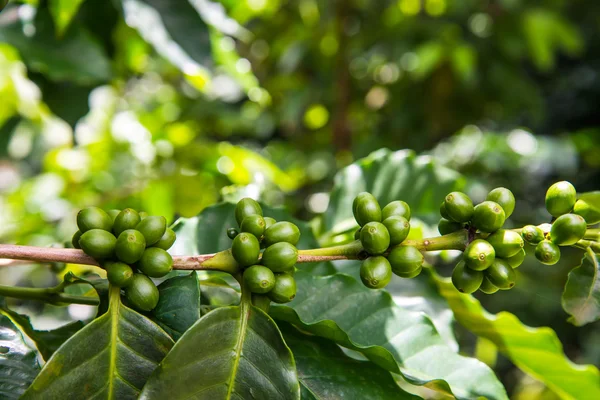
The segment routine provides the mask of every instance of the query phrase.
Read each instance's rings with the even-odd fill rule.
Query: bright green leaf
[[[50,0],[49,9],[55,23],[57,32],[59,36],[62,36],[67,29],[72,20],[75,16],[81,5],[85,0]]]
[[[119,288],[112,288],[110,296],[110,306],[108,311],[81,330],[64,344],[51,358],[21,399],[68,399],[73,397],[75,389],[78,399],[137,399],[142,387],[150,375],[172,346],[173,342],[167,334],[150,320],[121,304]]]
[[[469,295],[458,293],[448,278],[439,278],[437,281],[440,292],[448,301],[458,322],[476,335],[488,339],[496,345],[499,351],[511,360],[517,367],[545,384],[563,399],[582,400],[591,400],[600,398],[600,373],[597,368],[591,365],[578,365],[573,363],[564,355],[561,343],[553,330],[549,328],[533,328],[523,325],[516,316],[507,312],[502,312],[495,315],[485,311],[478,300]]]
[[[577,326],[581,326],[595,321],[600,319],[600,280],[599,273],[600,263],[599,256],[590,249],[588,249],[585,254],[580,265],[569,272],[568,279],[562,297],[562,305],[564,310],[572,316],[568,320]]]
[[[180,400],[192,398],[212,400],[223,399],[299,399],[299,385],[292,353],[286,345],[275,323],[267,314],[243,301],[241,306],[223,307],[210,312],[204,316],[182,336],[148,381],[140,396],[141,400],[163,399]]]
[[[445,393],[452,394],[460,399],[471,399],[481,395],[491,399],[507,399],[505,391],[491,369],[476,359],[460,356],[447,346],[430,319],[424,313],[405,310],[395,305],[388,292],[368,289],[350,276],[340,274],[324,277],[317,277],[299,270],[296,274],[297,294],[293,301],[285,305],[272,305],[271,313],[275,318],[292,323],[313,334],[332,340],[341,345],[361,352],[373,362],[390,371],[400,373],[412,384],[423,385]]]

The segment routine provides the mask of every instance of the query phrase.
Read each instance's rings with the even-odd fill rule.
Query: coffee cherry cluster
[[[392,273],[404,278],[414,278],[421,272],[424,258],[421,252],[415,246],[396,246],[402,243],[408,237],[410,230],[410,220],[411,214],[409,205],[405,202],[400,200],[391,202],[382,209],[374,196],[367,192],[360,192],[353,201],[353,214],[360,227],[355,234],[355,238],[359,240],[368,257],[361,263],[360,276],[364,285],[377,290],[384,287],[391,281]],[[387,251],[391,247],[391,251]]]
[[[167,251],[176,240],[176,233],[166,226],[167,222],[164,216],[150,216],[145,213],[129,208],[122,210],[111,210],[107,212],[97,207],[88,207],[78,212],[77,219],[78,231],[73,235],[72,243],[75,248],[81,249],[99,262],[100,266],[106,270],[108,279],[111,285],[124,288],[127,300],[137,309],[147,311],[154,309],[158,302],[159,294],[157,287],[149,277],[160,278],[172,271],[173,259]]]
[[[600,212],[582,199],[577,200],[575,187],[569,182],[562,181],[554,184],[548,189],[545,199],[546,208],[553,217],[553,224],[543,224],[539,226],[528,225],[522,228],[521,234],[524,240],[528,243],[536,246],[535,251],[536,258],[542,263],[548,265],[556,264],[560,258],[560,250],[558,246],[572,246],[584,237],[588,226],[600,222]]]
[[[298,255],[296,245],[300,238],[300,231],[296,225],[287,221],[277,222],[274,218],[264,217],[262,209],[256,201],[250,198],[243,198],[237,204],[235,210],[235,216],[239,229],[229,228],[226,235],[233,240],[231,251],[234,258],[243,270],[243,280],[245,285],[253,294],[266,295],[272,301],[278,303],[286,303],[292,300],[296,294],[296,283],[293,276]],[[261,256],[261,248],[265,249]]]
[[[511,230],[502,229],[505,221],[513,212],[515,207],[515,198],[511,191],[505,188],[499,187],[489,192],[485,201],[475,206],[469,196],[461,192],[453,192],[448,194],[440,206],[441,219],[438,226],[440,234],[445,235],[461,229],[467,229],[472,237],[482,237],[471,241],[465,249],[462,259],[455,267],[452,274],[452,281],[455,287],[462,293],[472,293],[478,290],[490,295],[501,289],[506,290],[510,289],[515,285],[516,275],[514,269],[520,266],[525,257],[524,241],[520,234]]]

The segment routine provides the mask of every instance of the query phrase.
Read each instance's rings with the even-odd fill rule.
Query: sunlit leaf
[[[599,273],[600,263],[599,256],[588,248],[579,266],[570,271],[568,278],[562,297],[562,305],[564,310],[572,316],[568,320],[578,326],[593,322],[600,319],[600,280]]]
[[[62,36],[67,29],[72,20],[75,16],[81,5],[85,0],[50,0],[49,5],[49,9],[55,23],[57,32],[59,36]]]

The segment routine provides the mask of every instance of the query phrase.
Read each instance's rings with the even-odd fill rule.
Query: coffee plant
[[[492,344],[521,369],[567,399],[600,399],[600,374],[595,366],[574,364],[564,355],[555,333],[547,328],[529,328],[510,313],[488,314],[471,294],[479,291],[488,296],[519,284],[518,268],[528,256],[537,258],[541,269],[557,263],[565,246],[581,250],[582,262],[570,272],[563,296],[563,307],[577,326],[600,319],[600,286],[598,276],[600,241],[600,194],[579,192],[567,181],[554,183],[545,194],[548,223],[513,227],[509,218],[519,206],[509,188],[494,188],[479,205],[463,192],[460,175],[409,153],[380,151],[340,172],[330,197],[329,210],[310,226],[289,216],[285,210],[269,208],[249,198],[208,207],[195,218],[181,218],[168,228],[165,216],[153,216],[131,209],[105,211],[91,206],[77,213],[78,231],[73,235],[72,248],[45,248],[0,244],[0,258],[47,263],[65,278],[58,286],[47,289],[0,286],[2,297],[36,300],[59,306],[74,304],[97,306],[97,315],[90,324],[77,321],[52,331],[37,331],[26,316],[11,309],[3,299],[0,310],[0,394],[6,398],[39,399],[411,399],[427,395],[419,385],[460,399],[507,399],[506,391],[489,366],[475,358],[461,355],[449,321],[439,316],[448,309],[463,327]],[[405,306],[382,288],[397,283],[400,297],[415,291],[428,300],[422,308]],[[461,252],[449,277],[444,277],[435,269],[450,249]],[[438,236],[425,236],[427,210],[439,210]],[[65,263],[91,266],[84,273],[74,274]]]

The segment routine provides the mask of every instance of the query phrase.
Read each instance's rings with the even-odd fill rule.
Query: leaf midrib
[[[118,325],[120,306],[120,288],[116,287],[110,287],[110,302],[109,311],[111,319],[111,338],[109,356],[109,378],[108,399],[112,400],[114,395],[114,383],[116,372],[117,345]]]
[[[229,380],[228,387],[228,391],[225,399],[231,399],[232,394],[236,376],[237,376],[237,372],[246,335],[247,326],[248,326],[249,313],[250,309],[248,300],[243,297],[240,303],[240,325],[237,342],[236,343],[236,352],[234,362]]]

